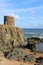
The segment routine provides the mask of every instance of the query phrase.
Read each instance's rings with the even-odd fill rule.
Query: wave
[[[43,33],[39,34],[42,35],[43,35]]]
[[[38,34],[40,33],[29,32],[25,32],[25,34]]]

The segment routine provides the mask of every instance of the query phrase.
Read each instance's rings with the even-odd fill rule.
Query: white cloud
[[[31,9],[27,9],[27,11],[33,14],[35,14],[35,11],[34,10],[30,8]]]
[[[43,17],[40,17],[40,20],[43,20]]]
[[[13,4],[9,3],[0,3],[0,9],[2,7],[11,6]]]
[[[15,20],[20,20],[20,16],[13,13],[11,14],[14,18],[15,16]]]
[[[30,8],[33,9],[39,10],[37,9],[43,9],[43,5],[41,6],[42,5],[34,7]]]
[[[12,0],[0,0],[0,2],[5,2],[10,1]]]
[[[24,4],[28,4],[39,1],[40,0],[29,0],[24,3]]]
[[[35,13],[33,9],[29,8],[21,9],[14,9],[12,10],[8,9],[10,10],[6,9],[1,9],[0,7],[0,11],[3,12],[28,12],[32,14],[34,14]]]
[[[34,15],[36,12],[36,11],[43,10],[43,6],[35,6],[37,7],[28,8],[28,11]]]
[[[14,20],[20,20],[20,16],[16,14],[12,13],[6,13],[5,17],[6,16],[12,16],[16,19]]]
[[[7,13],[11,13],[14,12],[12,13],[19,12],[17,13],[22,12],[28,12],[32,14],[33,16],[36,12],[36,11],[40,9],[40,10],[43,9],[43,6],[39,6],[35,7],[29,8],[22,9],[24,8],[20,9],[5,9],[0,7],[0,11],[4,13],[7,12]],[[17,17],[17,16],[16,15],[16,17]]]
[[[35,18],[34,17],[30,17],[29,20],[34,20]]]
[[[6,7],[7,9],[7,6],[11,6],[12,4],[10,1],[12,0],[0,0],[0,8],[4,7],[2,8]]]

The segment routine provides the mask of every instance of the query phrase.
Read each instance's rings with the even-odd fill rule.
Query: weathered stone
[[[43,63],[43,57],[38,57],[40,58],[36,58],[36,62],[39,63]]]
[[[13,59],[14,60],[27,62],[31,62],[35,61],[35,58],[33,54],[26,55],[28,54],[21,48],[13,48],[13,50],[9,52],[5,52],[4,54],[6,58]]]
[[[10,16],[4,16],[4,24],[9,25],[15,26],[14,25],[14,17]]]
[[[23,31],[21,28],[17,28],[16,26],[17,34],[17,39],[19,43],[19,44],[24,45],[24,40],[25,42]]]
[[[36,51],[34,52],[38,51],[38,45],[40,41],[40,38],[34,37],[30,37],[32,38],[27,38],[27,46],[25,46],[33,51]]]
[[[3,58],[4,57],[3,52],[0,51],[0,58]]]
[[[24,44],[24,37],[23,30],[20,28],[15,27],[8,25],[10,26],[6,25],[0,25],[0,50],[3,54],[4,57],[11,59],[17,60],[20,61],[18,60],[23,60],[23,59],[25,55],[24,49],[23,51],[20,47],[22,47]],[[15,49],[15,47],[16,47],[16,48]],[[17,49],[17,47],[18,47],[18,48]]]
[[[24,37],[23,32],[21,28],[18,28],[10,26],[6,26],[5,24],[5,26],[1,25],[0,28],[1,28],[0,35],[1,33],[0,42],[0,49],[4,51],[6,48],[6,52],[8,49],[11,49],[15,47],[16,46],[23,46],[24,44]],[[3,29],[3,30],[2,31],[2,29]]]
[[[35,63],[37,64],[33,64],[36,65],[43,65],[39,63]]]
[[[25,62],[31,62],[35,61],[35,58],[33,54],[28,54],[30,55],[25,56]]]

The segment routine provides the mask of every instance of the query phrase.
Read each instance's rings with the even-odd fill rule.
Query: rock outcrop
[[[25,50],[24,46],[25,40],[24,36],[23,31],[22,29],[17,27],[6,25],[0,25],[0,52],[2,52],[2,56],[4,56],[6,58],[15,60],[20,61],[29,62],[33,62],[35,59],[34,54],[29,54],[29,55],[25,52],[24,48]]]
[[[29,37],[31,38],[27,38],[27,47],[33,51],[38,51],[39,49],[38,50],[38,45],[40,42],[40,38],[36,37]]]
[[[31,62],[35,62],[36,60],[35,55],[33,53],[29,53],[29,55],[26,51],[25,42],[24,33],[23,35],[23,30],[20,28],[8,25],[0,25],[0,58],[2,61],[2,57],[8,58],[9,59],[18,61]],[[29,46],[29,44],[27,45],[29,49],[30,46],[30,49],[34,50],[32,49],[36,50],[35,49],[34,45],[30,44]],[[28,50],[28,52],[29,52],[29,51]],[[39,61],[40,61],[40,60],[39,59]]]
[[[20,46],[24,45],[24,37],[23,30],[20,28],[12,26],[4,25],[0,25],[0,50],[4,52],[10,51],[14,48],[12,47]]]
[[[7,53],[6,51],[5,56],[6,58],[18,61],[31,62],[35,61],[35,57],[34,54],[27,54],[26,51],[25,51],[21,48],[14,48],[12,51]]]

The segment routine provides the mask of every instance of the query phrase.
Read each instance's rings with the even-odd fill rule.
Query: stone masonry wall
[[[14,25],[14,17],[10,16],[4,16],[4,24],[9,25],[15,26]]]

